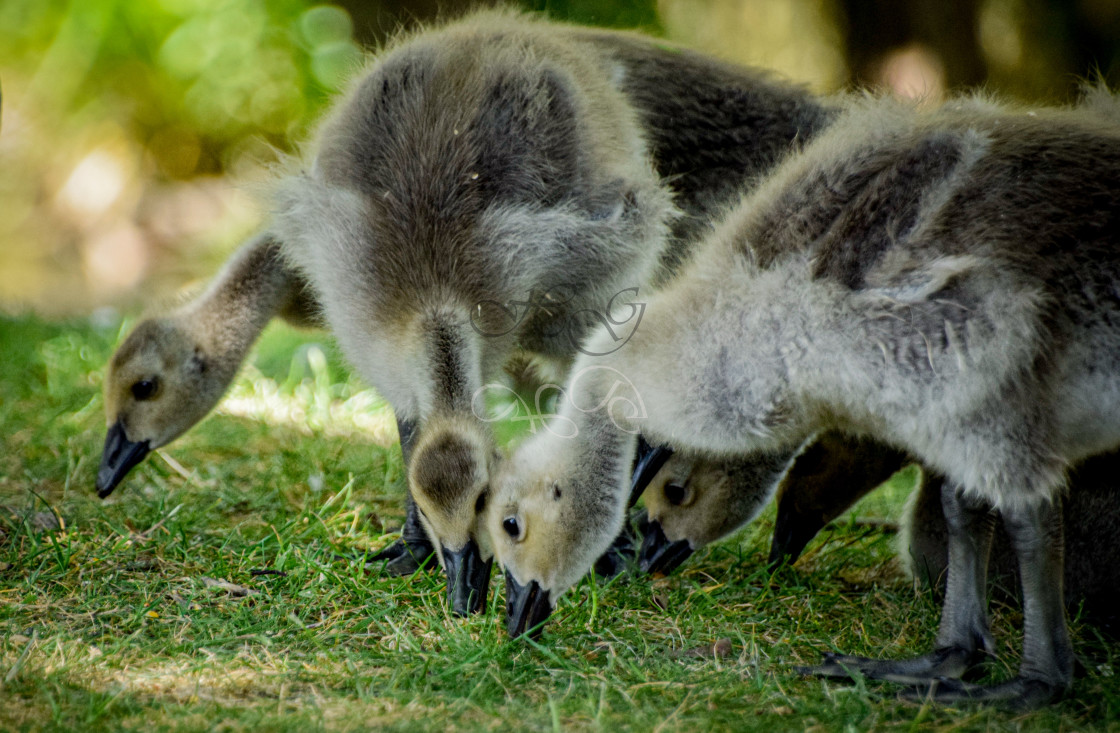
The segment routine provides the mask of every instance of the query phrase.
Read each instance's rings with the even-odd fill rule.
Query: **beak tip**
[[[471,540],[460,551],[452,552],[441,546],[441,551],[447,576],[447,587],[448,599],[452,614],[457,617],[464,618],[484,611],[493,560],[483,560],[477,543]]]
[[[113,475],[113,472],[106,467],[102,467],[98,472],[95,485],[98,496],[103,499],[110,495],[119,483]]]
[[[543,633],[543,625],[538,625],[527,630],[523,628],[517,630],[511,629],[508,630],[510,639],[515,639],[525,638],[534,641],[539,641]]]
[[[151,450],[150,441],[134,442],[127,439],[121,421],[117,420],[107,431],[102,457],[95,483],[98,496],[103,499],[111,493],[130,470],[144,459]]]
[[[689,540],[670,541],[665,534],[658,521],[650,521],[647,527],[639,553],[639,570],[654,577],[664,577],[681,565],[694,551]]]
[[[507,597],[507,632],[512,639],[525,636],[533,640],[538,640],[543,632],[544,623],[553,611],[550,593],[542,588],[536,581],[531,581],[523,586],[517,583],[508,571],[506,575]]]

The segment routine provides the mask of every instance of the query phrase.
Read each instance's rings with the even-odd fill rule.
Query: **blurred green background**
[[[3,0],[0,4],[0,81],[3,87],[3,116],[0,131],[0,313],[34,312],[49,317],[94,313],[105,322],[173,298],[184,288],[195,287],[261,222],[261,211],[252,191],[284,153],[295,151],[331,98],[360,63],[362,48],[373,48],[395,30],[478,5],[457,0],[396,0],[323,4],[302,0]],[[950,0],[918,2],[883,0],[525,0],[520,6],[579,23],[643,29],[715,55],[767,67],[822,94],[861,85],[890,87],[900,94],[938,99],[950,90],[981,84],[1015,98],[1060,102],[1072,99],[1079,80],[1098,74],[1116,83],[1120,0]]]

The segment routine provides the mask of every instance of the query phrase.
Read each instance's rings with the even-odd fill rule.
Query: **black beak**
[[[653,520],[647,526],[639,553],[639,567],[644,572],[655,574],[667,575],[681,565],[694,551],[687,540],[679,540],[675,542],[670,542],[664,533],[659,522]]]
[[[493,560],[483,560],[477,543],[470,539],[459,551],[453,551],[441,546],[442,555],[447,578],[448,601],[455,616],[464,617],[474,613],[480,613],[483,609],[487,595]]]
[[[553,611],[548,592],[542,589],[536,581],[532,581],[526,586],[519,585],[509,572],[506,572],[507,614],[507,630],[511,639],[526,634],[534,639],[539,638],[543,628],[543,623]]]
[[[632,508],[646,488],[673,453],[672,449],[666,446],[650,446],[643,437],[639,436],[635,461],[632,473],[632,479],[631,492],[628,506]]]
[[[150,441],[132,442],[127,439],[120,419],[108,429],[104,446],[103,453],[96,480],[96,487],[100,498],[106,498],[134,466],[142,461],[150,451]]]

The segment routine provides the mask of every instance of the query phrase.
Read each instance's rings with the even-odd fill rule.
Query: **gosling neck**
[[[549,425],[549,430],[560,442],[568,444],[562,448],[579,491],[586,492],[581,503],[609,516],[618,518],[617,526],[607,541],[613,540],[621,524],[630,496],[630,480],[640,426],[645,417],[645,410],[635,386],[612,367],[590,365],[585,359],[578,361],[560,405],[559,413]]]
[[[175,317],[191,335],[207,360],[231,379],[250,348],[269,321],[298,297],[301,285],[285,266],[280,254],[280,245],[270,234],[262,234],[239,249],[201,296],[178,312]]]

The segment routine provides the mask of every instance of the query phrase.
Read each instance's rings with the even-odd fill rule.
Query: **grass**
[[[96,498],[93,483],[104,432],[99,379],[121,328],[0,317],[0,421],[4,435],[0,466],[0,730],[475,730],[1063,730],[1120,729],[1116,646],[1074,620],[1075,643],[1086,669],[1069,700],[1026,716],[975,708],[933,708],[900,701],[893,686],[799,679],[791,667],[815,662],[823,650],[900,656],[929,647],[939,608],[898,574],[888,533],[847,518],[828,529],[796,566],[771,575],[761,570],[773,517],[765,516],[735,539],[700,552],[678,574],[656,581],[626,574],[608,582],[589,578],[564,599],[540,643],[508,641],[503,629],[501,580],[496,579],[486,615],[464,620],[449,616],[439,575],[389,578],[366,572],[362,563],[338,558],[386,545],[402,516],[403,477],[390,414],[381,402],[348,376],[330,347],[315,347],[316,338],[273,326],[224,407],[174,444],[149,457],[106,502]],[[1002,649],[991,675],[1008,676],[1017,664],[1021,616],[1015,607],[994,605],[993,624]],[[904,480],[856,508],[859,515],[894,516],[907,490]]]

